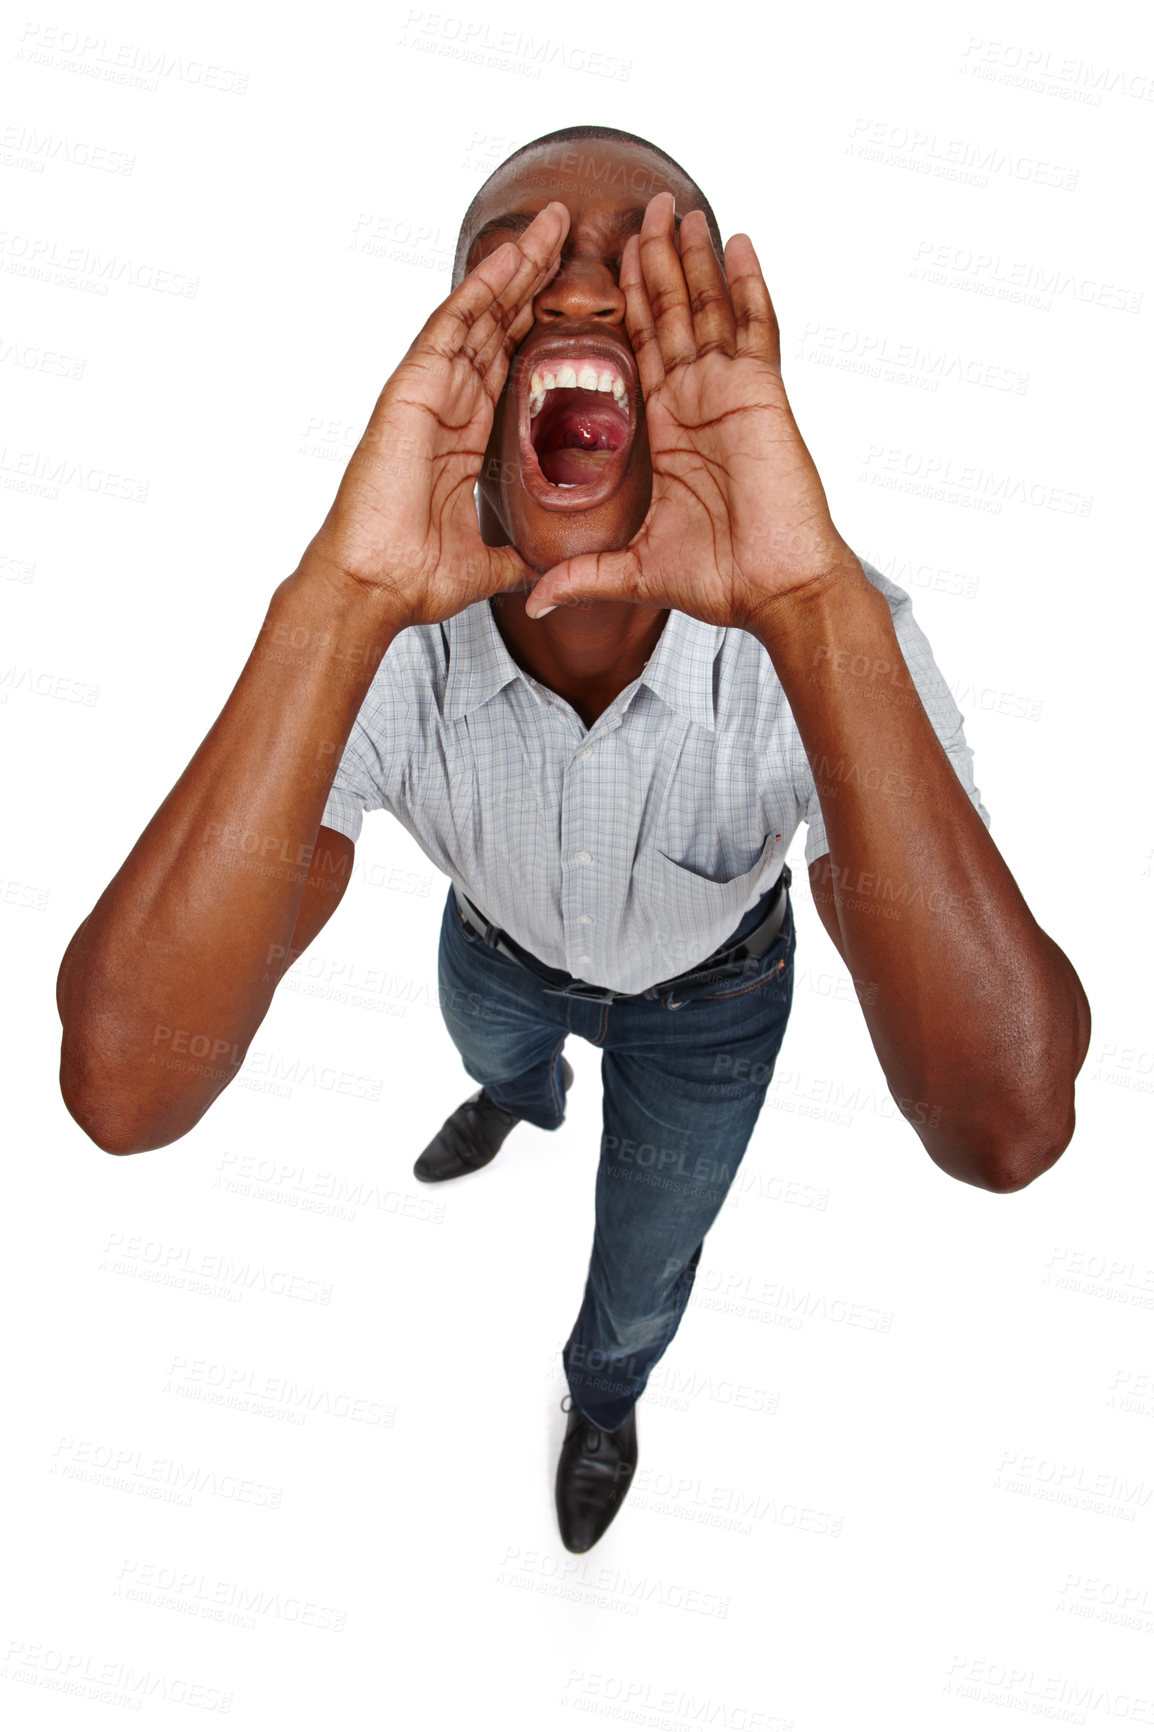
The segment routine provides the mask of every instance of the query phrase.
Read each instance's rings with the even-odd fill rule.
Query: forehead
[[[483,191],[470,225],[470,241],[482,226],[507,213],[537,211],[556,198],[565,203],[575,222],[585,211],[630,209],[643,206],[659,192],[673,191],[680,215],[695,202],[691,182],[674,167],[645,146],[620,141],[586,140],[538,146],[498,171]]]

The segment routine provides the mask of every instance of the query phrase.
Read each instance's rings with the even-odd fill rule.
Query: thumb
[[[529,618],[538,619],[558,605],[609,599],[641,601],[640,564],[632,548],[619,551],[581,555],[568,559],[549,569],[533,588],[524,609]]]
[[[487,559],[487,574],[485,580],[485,596],[528,590],[532,582],[532,574],[524,559],[512,545],[484,548]]]

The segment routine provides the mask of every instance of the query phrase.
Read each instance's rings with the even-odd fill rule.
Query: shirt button
[[[591,854],[583,850],[578,852],[574,856],[575,863],[582,865],[591,864],[593,858]]]
[[[593,754],[591,749],[583,749],[576,754],[574,761],[578,763],[583,763],[589,760]]]
[[[594,923],[594,917],[586,912],[577,917],[579,922],[583,924],[590,924]]]
[[[576,958],[578,964],[582,966],[590,965],[592,960],[590,956],[583,954]]]

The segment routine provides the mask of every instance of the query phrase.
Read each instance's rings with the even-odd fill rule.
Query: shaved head
[[[626,131],[602,126],[574,126],[549,133],[520,147],[495,169],[475,195],[464,216],[457,241],[451,286],[456,289],[466,274],[466,262],[487,191],[495,180],[512,164],[532,152],[540,152],[545,159],[544,174],[550,161],[571,173],[583,171],[580,145],[585,142],[614,142],[642,147],[678,175],[685,184],[692,205],[703,210],[718,258],[723,258],[724,250],[721,233],[711,206],[700,188],[673,157],[649,141]],[[661,189],[661,183],[635,168],[631,172],[621,166],[617,180],[608,177],[590,161],[587,171],[591,177],[614,191],[628,189],[637,193],[642,202]]]

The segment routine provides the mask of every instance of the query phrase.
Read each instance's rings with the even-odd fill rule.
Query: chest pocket
[[[777,875],[773,868],[778,839],[768,836],[757,859],[748,870],[729,879],[714,879],[676,862],[654,847],[640,857],[635,874],[643,907],[663,956],[672,955],[678,965],[670,973],[693,967],[719,947],[738,925],[744,912]]]

